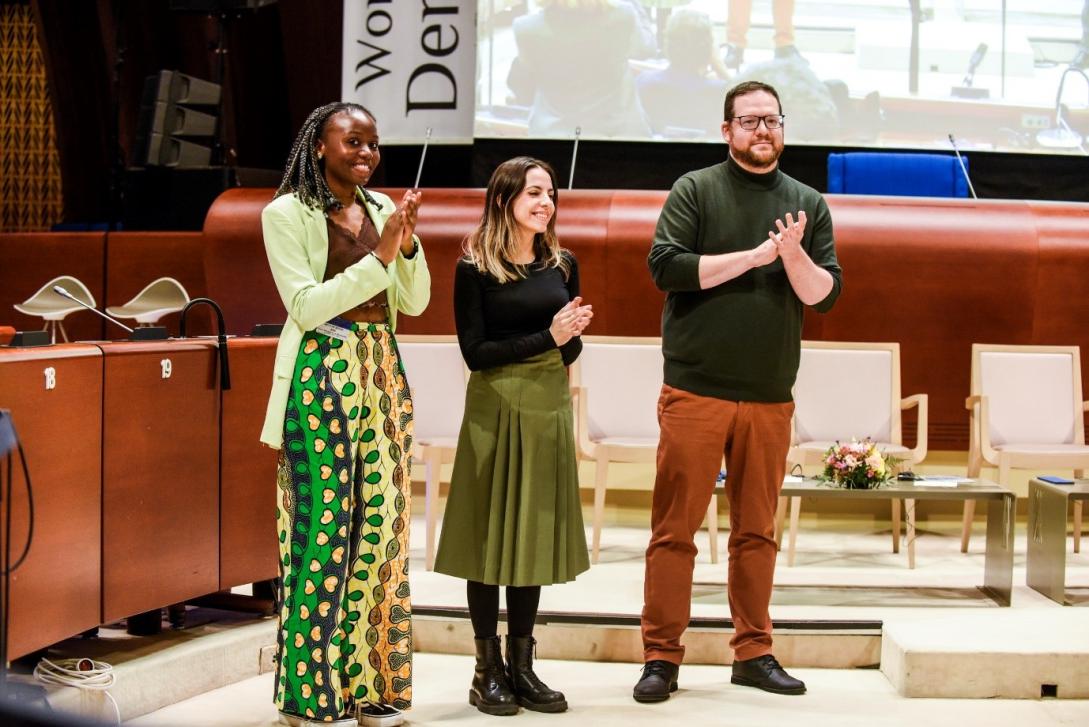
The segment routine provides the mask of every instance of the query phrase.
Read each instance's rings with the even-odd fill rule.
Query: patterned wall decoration
[[[62,219],[63,205],[59,159],[45,67],[30,4],[0,4],[0,232],[18,232],[47,230]]]

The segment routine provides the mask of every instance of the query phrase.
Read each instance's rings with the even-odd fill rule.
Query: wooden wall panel
[[[26,300],[48,281],[60,275],[70,275],[84,282],[101,309],[105,290],[105,233],[0,233],[0,324],[11,325],[18,330],[41,330],[45,327],[41,318],[26,316],[14,310],[12,305]],[[71,313],[64,321],[70,340],[102,340],[104,321],[89,310]]]
[[[426,189],[423,193],[421,212],[416,230],[424,247],[432,282],[432,296],[428,307],[421,316],[398,316],[398,333],[433,333],[454,330],[453,299],[453,282],[456,263],[462,255],[464,239],[480,220],[484,199],[484,189]],[[382,189],[395,201],[400,199],[404,189]]]
[[[161,277],[173,277],[184,287],[191,298],[206,296],[203,260],[203,235],[198,232],[110,232],[106,240],[106,255],[105,306],[119,306],[129,301],[148,284]],[[210,309],[206,306],[198,306],[188,314],[187,335],[207,335],[215,332]],[[162,317],[159,325],[165,326],[173,337],[179,335],[180,312]],[[129,334],[119,327],[107,324],[107,338],[112,340],[127,339]],[[136,322],[131,319],[123,319],[124,324],[134,327]]]
[[[210,208],[205,222],[203,259],[207,294],[222,307],[229,334],[247,335],[257,323],[283,323],[286,315],[275,286],[264,249],[260,220],[261,209],[272,200],[274,190],[261,188],[239,188],[225,191]]]
[[[0,348],[0,407],[9,409],[23,445],[33,489],[34,511],[34,534],[26,561],[12,573],[9,658],[16,658],[98,625],[101,621],[101,426],[102,356],[97,347],[85,345],[64,345],[37,349]],[[17,453],[13,461],[12,534],[12,558],[18,557],[27,534],[29,513],[24,477]],[[52,389],[45,388],[49,377],[55,383]]]
[[[105,458],[103,464],[103,620],[109,621],[219,590],[219,398],[215,342],[185,340],[149,343],[101,343],[104,356],[103,434]],[[170,361],[170,378],[163,378],[163,361]]]
[[[838,257],[844,272],[844,290],[834,309],[824,316],[807,312],[807,317],[820,319],[820,340],[901,342],[902,391],[906,394],[929,394],[930,449],[967,449],[969,419],[963,403],[969,391],[971,343],[976,342],[1025,344],[1033,342],[1033,322],[1036,297],[1038,247],[1035,226],[1025,203],[848,196],[828,196],[835,227]]]
[[[277,451],[260,444],[259,438],[271,384],[276,338],[232,338],[228,346],[232,385],[223,395],[220,536],[220,589],[277,577],[277,548],[275,519]]]
[[[661,315],[666,295],[654,285],[649,272],[647,257],[653,238],[658,216],[666,197],[666,192],[640,191],[617,191],[613,197],[609,215],[608,236],[601,273],[605,277],[604,299],[596,303],[592,332],[597,335],[642,336],[661,336]]]

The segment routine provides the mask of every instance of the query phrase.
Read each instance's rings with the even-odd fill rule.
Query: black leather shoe
[[[508,635],[506,643],[507,678],[518,703],[527,709],[539,712],[554,713],[566,711],[568,707],[564,694],[547,686],[533,671],[533,658],[536,641],[532,636],[514,637]]]
[[[733,662],[731,682],[739,685],[755,687],[772,693],[788,695],[800,695],[806,693],[806,687],[803,682],[789,675],[781,666],[773,655],[768,654],[746,660]]]
[[[508,683],[504,667],[499,636],[495,636],[488,638],[475,638],[476,660],[474,675],[469,695],[469,703],[485,714],[504,716],[515,715],[519,710],[519,705]]]
[[[637,702],[648,703],[659,702],[667,700],[672,692],[678,689],[677,678],[680,666],[664,660],[653,660],[646,663],[643,668],[641,677],[633,689],[633,697]]]

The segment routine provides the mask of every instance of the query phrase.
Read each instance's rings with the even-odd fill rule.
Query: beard
[[[730,151],[736,161],[747,167],[758,169],[764,169],[769,170],[776,165],[783,150],[783,144],[772,139],[768,141],[770,146],[755,150],[751,147],[744,150],[732,147]]]

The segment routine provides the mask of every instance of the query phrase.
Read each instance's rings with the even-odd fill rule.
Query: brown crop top
[[[349,229],[326,217],[329,243],[326,269],[324,280],[329,280],[369,254],[377,247],[380,237],[369,215],[365,213],[358,235],[353,234]],[[370,299],[344,313],[359,312],[373,313],[376,308],[388,308],[387,296],[384,289]]]

